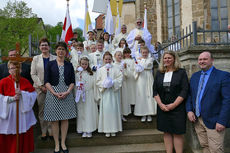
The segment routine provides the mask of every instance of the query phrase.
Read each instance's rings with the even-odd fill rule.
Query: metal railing
[[[30,57],[40,54],[41,52],[39,49],[39,38],[37,37],[38,38],[33,38],[31,34],[29,36],[28,46],[29,44],[29,55]],[[50,42],[50,52],[53,53],[55,52],[54,49],[55,44],[60,40],[60,36],[58,35],[57,34],[56,39],[58,41],[54,42]],[[51,37],[50,40],[52,40]]]
[[[199,28],[197,27],[197,23],[195,20],[192,24],[192,29],[190,24],[189,27],[186,27],[186,34],[184,29],[181,31],[182,35],[177,39],[165,45],[159,50],[156,52],[154,53],[156,54],[164,52],[165,49],[171,50],[178,51],[186,47],[192,46],[207,45],[229,45],[230,47],[230,42],[229,35],[230,31],[228,30],[217,30],[219,29],[213,30],[206,30],[204,25],[203,23],[203,28]]]

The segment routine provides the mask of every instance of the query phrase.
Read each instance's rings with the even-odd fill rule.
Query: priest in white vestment
[[[142,39],[145,41],[145,45],[149,48],[151,44],[151,41],[152,37],[148,30],[143,28],[142,26],[143,20],[140,18],[136,20],[136,28],[131,31],[130,32],[127,38],[126,39],[126,40],[128,44],[130,49],[131,49],[133,55],[135,53],[137,58],[139,55],[138,46],[138,42],[141,38]]]

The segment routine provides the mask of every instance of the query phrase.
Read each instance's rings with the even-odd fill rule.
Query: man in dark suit
[[[33,84],[33,83],[30,73],[30,65],[25,63],[25,62],[21,64],[21,68],[22,72],[21,71],[21,76],[27,79]],[[4,64],[0,64],[0,80],[10,75],[9,74],[7,63],[2,63]],[[8,51],[8,56],[11,57],[16,57],[16,50],[13,49]]]
[[[229,127],[230,123],[230,73],[216,69],[213,65],[214,60],[210,52],[204,52],[199,55],[198,60],[198,64],[202,70],[193,74],[190,81],[190,92],[186,103],[186,107],[187,115],[189,120],[194,123],[196,132],[202,148],[204,153],[224,153],[224,147],[223,145],[225,132],[225,128]]]

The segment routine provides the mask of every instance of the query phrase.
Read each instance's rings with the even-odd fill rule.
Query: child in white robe
[[[142,57],[136,61],[139,63],[135,65],[135,79],[137,80],[136,89],[136,103],[134,111],[134,115],[138,116],[142,116],[141,121],[144,122],[146,121],[146,115],[147,117],[147,121],[151,123],[152,119],[151,115],[155,115],[156,113],[156,103],[153,97],[153,92],[152,88],[154,79],[153,78],[152,72],[153,64],[153,58],[149,57],[148,58],[149,51],[147,47],[142,47],[141,50]]]
[[[107,52],[104,53],[103,60],[105,65],[98,70],[97,75],[97,79],[96,84],[98,87],[101,94],[100,106],[99,117],[99,121],[98,132],[102,133],[106,133],[105,135],[106,137],[115,136],[117,132],[122,131],[122,127],[121,114],[120,106],[119,89],[121,88],[122,84],[122,72],[117,68],[111,64],[112,62],[112,57],[111,53]]]
[[[127,119],[123,116],[128,116],[131,112],[131,106],[129,102],[125,97],[127,97],[127,93],[123,92],[123,86],[124,85],[126,80],[124,80],[124,77],[128,75],[126,74],[130,72],[127,71],[127,65],[124,65],[124,62],[122,60],[123,56],[121,51],[116,51],[114,55],[115,59],[114,66],[115,66],[120,69],[123,74],[123,79],[122,86],[120,94],[122,95],[120,95],[121,101],[121,111],[122,119],[123,121],[127,121]],[[124,67],[124,66],[126,66],[125,70]],[[126,88],[124,88],[124,89],[128,89]],[[129,94],[128,96],[130,96]]]
[[[76,96],[75,100],[77,103],[77,115],[78,113],[77,122],[77,132],[79,133],[83,133],[81,137],[88,137],[88,138],[92,137],[92,132],[96,130],[98,126],[98,108],[96,103],[94,99],[95,78],[93,73],[89,66],[89,59],[85,56],[83,56],[80,60],[80,67],[76,70],[78,70],[75,77],[76,81]]]
[[[82,56],[87,55],[89,54],[84,50],[84,46],[82,42],[78,42],[76,45],[76,50],[74,49],[70,52],[71,58],[70,62],[71,62],[74,68],[75,71],[77,69],[79,65],[79,61]]]
[[[126,101],[130,104],[128,105],[135,105],[136,101],[136,96],[135,98],[136,92],[136,81],[134,77],[135,66],[135,62],[131,57],[131,50],[129,48],[125,48],[123,51],[124,73],[122,89],[122,101]]]

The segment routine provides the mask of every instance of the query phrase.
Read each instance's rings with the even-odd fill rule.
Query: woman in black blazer
[[[73,95],[72,90],[74,87],[75,81],[75,77],[74,70],[72,64],[64,60],[67,50],[67,46],[65,42],[58,42],[55,48],[57,56],[56,60],[48,62],[45,72],[45,85],[48,90],[47,95],[45,101],[44,115],[44,119],[51,122],[54,140],[55,140],[55,148],[54,153],[59,153],[61,149],[65,153],[68,153],[68,150],[65,144],[66,137],[68,129],[68,119],[75,118],[77,117],[76,108],[76,104]],[[59,121],[61,121],[61,148],[59,146]]]
[[[175,149],[176,153],[183,153],[183,134],[185,134],[186,128],[186,119],[185,102],[188,92],[188,78],[185,70],[180,68],[180,62],[178,57],[176,53],[172,51],[168,51],[163,53],[159,67],[159,70],[156,75],[153,87],[153,95],[158,105],[157,110],[157,129],[164,132],[164,141],[167,153],[173,153],[173,146]]]

